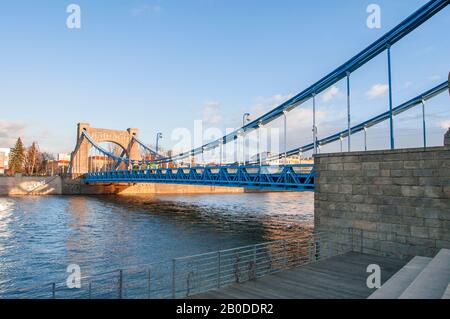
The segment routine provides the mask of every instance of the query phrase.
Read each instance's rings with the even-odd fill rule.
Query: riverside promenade
[[[450,142],[446,134],[443,147],[322,155],[316,157],[317,182],[320,186],[315,190],[315,230],[326,229],[333,235],[324,242],[314,238],[313,256],[322,256],[328,249],[325,244],[336,250],[323,259],[316,261],[310,258],[307,264],[267,275],[261,278],[196,295],[195,298],[247,298],[251,299],[268,298],[306,298],[329,299],[368,298],[376,291],[367,288],[367,267],[374,264],[380,266],[383,286],[376,294],[378,299],[442,299],[450,293],[450,244],[449,229],[450,225],[449,174]],[[339,244],[344,244],[345,249],[340,249]]]
[[[193,296],[191,299],[366,299],[375,291],[367,287],[366,282],[369,275],[366,271],[368,265],[375,264],[380,265],[383,284],[388,280],[405,265],[407,261],[394,258],[388,258],[351,252],[346,254],[306,265],[293,269],[270,275],[257,280],[237,284]]]

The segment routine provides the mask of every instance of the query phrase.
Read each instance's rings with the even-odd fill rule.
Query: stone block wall
[[[16,176],[18,177],[0,177],[0,196],[21,196],[28,195],[32,196],[45,195],[60,195],[62,192],[62,181],[59,176],[51,177],[28,177],[24,176],[22,177]]]
[[[350,230],[355,234],[359,234],[358,247],[363,253],[404,258],[416,255],[432,256],[441,248],[450,248],[450,147],[438,147],[436,148],[377,151],[318,155],[315,160],[317,172],[315,196],[315,225],[317,229],[326,229],[336,233],[346,233]]]
[[[244,193],[246,189],[242,188],[209,186],[193,185],[187,185],[148,183],[133,184],[119,183],[107,183],[85,184],[82,179],[64,179],[63,184],[63,195],[107,195],[114,194],[125,195],[148,194],[169,194],[229,194]]]

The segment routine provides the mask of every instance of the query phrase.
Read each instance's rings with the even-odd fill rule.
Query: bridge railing
[[[329,234],[323,233],[312,233],[294,238],[247,246],[200,255],[178,258],[173,261],[173,277],[172,298],[185,298],[197,294],[217,289],[234,284],[255,280],[268,275],[326,259],[335,256],[343,254],[352,250],[351,237],[346,241],[335,242]]]
[[[339,240],[335,240],[335,234],[324,232],[308,232],[297,237],[263,243],[173,259],[169,261],[138,266],[99,273],[81,278],[81,287],[77,289],[69,289],[65,280],[8,292],[0,292],[0,297],[12,298],[55,299],[170,299],[184,298],[234,284],[254,280],[275,273],[313,263],[335,256],[341,255],[354,250],[355,244],[361,241],[350,231],[345,234],[339,234]]]
[[[183,184],[238,187],[271,189],[278,190],[299,190],[312,189],[314,186],[314,164],[299,164],[297,165],[271,166],[219,166],[205,167],[156,169],[96,172],[89,173],[84,177],[87,183],[109,182],[136,183],[160,183]]]

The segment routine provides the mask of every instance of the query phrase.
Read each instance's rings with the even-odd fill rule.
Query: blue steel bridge
[[[77,169],[84,174],[85,183],[160,183],[239,187],[274,190],[305,191],[314,189],[314,168],[312,164],[281,164],[272,166],[265,163],[275,159],[283,163],[288,157],[301,156],[307,151],[317,155],[323,146],[340,141],[342,150],[342,143],[345,138],[348,152],[352,150],[352,135],[359,133],[364,133],[365,150],[367,150],[366,132],[372,127],[386,121],[389,123],[390,148],[395,149],[394,123],[396,116],[415,108],[421,108],[423,127],[423,146],[427,147],[426,120],[427,101],[449,90],[449,81],[446,81],[399,105],[393,105],[391,48],[398,42],[425,23],[449,4],[449,0],[431,0],[375,42],[321,79],[271,111],[221,138],[189,151],[170,156],[164,156],[138,139],[135,133],[131,135],[130,146],[125,147],[121,154],[105,149],[86,129],[79,131],[79,142],[74,154],[82,149],[83,142],[108,161],[100,168],[89,162],[92,158],[80,156],[75,162],[73,156],[71,167],[73,173],[75,167],[88,167],[87,172]],[[389,83],[389,102],[385,112],[352,126],[352,106],[351,93],[352,73],[380,55],[384,55],[387,60],[387,74]],[[347,95],[347,122],[346,129],[323,138],[318,137],[319,130],[316,117],[317,103],[317,95],[325,91],[343,79],[346,79]],[[290,111],[312,100],[312,138],[310,143],[288,150],[286,148],[286,119]],[[279,118],[284,118],[284,150],[263,161],[260,130]],[[226,163],[226,145],[246,136],[254,131],[258,132],[258,156],[253,160],[245,159],[240,163]],[[220,163],[212,166],[186,167],[179,164],[213,150],[220,150]],[[131,158],[132,147],[140,147],[151,155],[151,159],[141,160]],[[80,165],[80,161],[88,162]]]

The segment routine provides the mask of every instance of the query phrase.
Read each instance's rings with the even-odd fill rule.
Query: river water
[[[113,269],[119,269],[165,261],[174,258],[270,241],[294,236],[310,230],[313,226],[313,193],[300,193],[268,193],[216,195],[151,196],[43,197],[0,197],[0,297],[14,297],[14,292],[57,281],[67,276],[66,269],[69,264],[79,264],[85,277]]]

